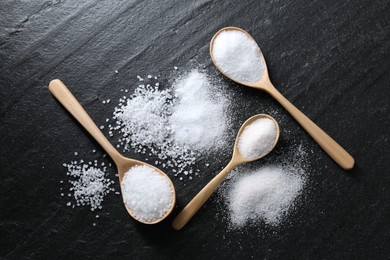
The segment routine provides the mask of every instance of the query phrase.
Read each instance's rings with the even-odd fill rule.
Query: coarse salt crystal
[[[200,150],[205,151],[217,149],[226,144],[227,140],[226,135],[228,124],[226,113],[229,101],[224,95],[218,92],[219,88],[211,83],[207,75],[194,69],[176,81],[172,89],[159,90],[157,86],[143,85],[138,87],[130,98],[124,97],[115,109],[113,118],[117,125],[114,129],[119,131],[123,136],[117,147],[124,146],[124,150],[131,148],[139,153],[146,154],[147,148],[150,156],[155,155],[161,160],[171,159],[173,163],[166,163],[165,166],[170,168],[180,166],[177,170],[181,173],[195,163]]]
[[[68,170],[67,175],[71,176],[73,179],[69,180],[72,186],[70,189],[71,193],[68,194],[68,197],[71,197],[73,193],[73,197],[75,198],[77,206],[84,205],[89,205],[92,211],[98,208],[101,208],[101,204],[104,198],[110,191],[114,191],[114,189],[110,187],[112,183],[112,181],[106,177],[106,171],[90,166],[91,162],[88,164],[78,164],[76,161],[76,164],[67,164]]]
[[[134,166],[127,171],[125,174],[121,184],[124,202],[137,220],[144,222],[151,222],[161,219],[170,209],[174,199],[174,192],[169,181],[163,176],[151,167],[144,165],[140,166]]]

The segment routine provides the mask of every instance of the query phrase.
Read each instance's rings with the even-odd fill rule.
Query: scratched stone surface
[[[390,108],[390,3],[386,0],[374,1],[252,1],[108,1],[90,0],[22,1],[1,0],[0,8],[0,259],[240,259],[389,259],[390,223]],[[112,193],[106,196],[102,209],[94,213],[87,207],[69,207],[65,205],[71,198],[61,196],[68,181],[63,163],[78,159],[112,162],[102,156],[104,152],[51,95],[48,90],[49,81],[57,77],[64,81],[98,125],[105,124],[105,119],[110,118],[124,87],[132,92],[138,84],[137,76],[159,75],[163,86],[169,86],[176,65],[181,73],[198,66],[227,86],[232,96],[232,132],[236,131],[245,119],[256,113],[269,113],[279,120],[282,133],[275,154],[289,150],[296,143],[302,143],[309,153],[306,159],[308,167],[307,183],[300,201],[279,226],[273,227],[262,222],[236,230],[229,228],[223,198],[215,194],[182,231],[174,231],[170,225],[172,220],[193,196],[229,161],[231,146],[199,160],[196,166],[203,172],[191,181],[181,180],[167,171],[177,189],[177,205],[171,216],[160,224],[149,226],[138,223],[128,216],[120,196]],[[210,39],[220,28],[231,25],[243,28],[252,34],[261,47],[267,62],[270,76],[277,89],[345,148],[356,160],[356,166],[350,171],[343,171],[306,133],[283,108],[266,93],[243,87],[224,78],[212,65],[208,51]],[[155,158],[130,151],[124,155],[153,162]],[[114,168],[109,168],[110,178],[115,181],[114,187],[119,190]],[[118,142],[118,136],[109,139],[115,146]],[[113,100],[108,104],[101,103],[108,99]]]

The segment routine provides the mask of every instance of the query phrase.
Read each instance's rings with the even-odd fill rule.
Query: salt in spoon
[[[354,158],[334,140],[312,121],[291,103],[274,87],[270,80],[265,60],[261,51],[257,44],[250,34],[246,32],[246,31],[236,27],[225,27],[218,31],[213,37],[210,44],[210,54],[213,62],[219,71],[227,77],[236,82],[246,86],[262,90],[267,92],[279,102],[296,120],[307,132],[322,148],[339,166],[346,170],[353,168],[354,164]],[[223,70],[214,56],[213,48],[216,39],[221,33],[229,30],[233,30],[244,33],[246,35],[258,46],[259,55],[263,64],[263,71],[258,71],[260,79],[254,82],[243,82],[232,76],[228,72]]]
[[[247,119],[243,124],[239,130],[236,138],[232,156],[231,160],[225,168],[218,174],[196,195],[178,215],[177,215],[172,223],[172,227],[176,230],[179,230],[184,227],[200,208],[204,204],[219,185],[223,181],[225,177],[232,169],[241,164],[257,160],[263,157],[273,150],[279,138],[280,131],[278,124],[274,118],[268,115],[262,114],[258,114]],[[249,159],[244,157],[240,152],[238,142],[239,144],[239,139],[244,129],[252,123],[259,119],[264,119],[262,118],[270,119],[274,123],[275,127],[275,132],[273,145],[263,154],[259,157]]]
[[[74,117],[92,136],[103,148],[116,164],[120,182],[121,183],[127,171],[134,166],[146,166],[154,169],[157,173],[166,178],[170,186],[172,193],[172,200],[169,209],[158,219],[149,222],[137,218],[129,207],[125,204],[126,209],[131,216],[138,221],[145,224],[155,224],[166,218],[172,211],[174,207],[176,199],[175,190],[173,184],[168,176],[164,172],[153,166],[137,160],[125,157],[118,152],[111,144],[102,133],[67,87],[60,80],[56,79],[49,82],[49,90],[54,96]]]

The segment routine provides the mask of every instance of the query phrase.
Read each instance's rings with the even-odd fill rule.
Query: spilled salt
[[[160,175],[157,171],[150,167],[145,165],[140,166],[134,166],[127,172],[125,174],[121,184],[124,202],[129,208],[136,219],[145,222],[153,222],[163,217],[171,207],[174,197],[174,193],[169,182],[166,177]]]
[[[225,30],[217,35],[214,41],[212,52],[212,54],[214,61],[224,74],[235,80],[248,83],[252,83],[260,80],[265,69],[265,65],[261,51],[254,40],[243,32],[236,30]]]
[[[265,118],[260,118],[245,127],[238,140],[238,148],[241,155],[247,159],[252,160],[258,159],[262,157],[271,151],[274,145],[277,131],[275,124],[271,119]]]
[[[68,164],[64,164],[64,167],[67,167],[67,175],[72,178],[68,181],[71,185],[69,191],[72,192],[68,194],[69,197],[73,196],[75,200],[75,204],[72,205],[81,206],[87,205],[91,207],[91,211],[102,208],[101,204],[107,194],[115,190],[111,186],[114,182],[107,177],[106,167],[102,169],[97,167],[97,163],[91,164],[93,163],[85,164],[80,162],[74,161]],[[70,206],[73,204],[69,201],[66,206]]]
[[[272,225],[277,225],[287,213],[292,206],[294,201],[301,192],[304,184],[304,179],[300,176],[279,166],[265,166],[258,169],[250,171],[240,170],[234,173],[239,176],[230,189],[227,197],[231,223],[237,227],[242,227],[247,223],[261,218],[265,223]]]
[[[172,130],[175,143],[181,146],[189,146],[193,149],[198,150],[217,149],[226,142],[224,137],[227,130],[227,118],[225,114],[227,108],[228,102],[226,97],[213,91],[216,88],[210,82],[205,74],[198,71],[194,70],[177,82],[174,87],[179,101],[173,106],[172,113],[169,119],[169,123]]]
[[[293,144],[286,150],[279,150],[263,160],[249,164],[239,166],[235,169],[227,176],[227,180],[218,190],[219,193],[225,206],[221,210],[225,213],[231,229],[238,229],[248,225],[254,226],[263,223],[276,227],[283,222],[287,220],[288,215],[300,205],[300,198],[303,193],[309,174],[309,164],[308,157],[309,153],[302,143],[298,144]]]
[[[229,101],[224,95],[219,86],[215,86],[206,74],[195,69],[175,80],[172,87],[162,90],[157,83],[153,84],[153,75],[150,79],[150,84],[140,84],[130,97],[122,97],[115,109],[113,118],[116,123],[116,126],[109,126],[109,135],[113,136],[113,130],[120,132],[120,140],[117,147],[122,147],[125,151],[131,149],[138,153],[156,156],[160,160],[154,163],[160,165],[165,169],[172,170],[177,176],[185,173],[188,177],[200,171],[191,168],[195,163],[201,152],[207,152],[211,150],[216,150],[225,145],[228,139],[226,135],[229,124],[226,114],[229,105]]]

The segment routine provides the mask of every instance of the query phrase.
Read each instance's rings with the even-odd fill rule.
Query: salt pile
[[[226,134],[228,127],[228,117],[226,113],[229,101],[221,92],[220,88],[211,83],[206,74],[195,69],[175,81],[171,89],[160,90],[159,82],[146,84],[144,78],[138,77],[138,80],[142,82],[130,97],[123,96],[115,109],[113,118],[116,122],[115,126],[108,125],[109,135],[113,136],[113,130],[118,130],[121,136],[119,145],[126,150],[132,149],[137,153],[155,155],[161,161],[155,161],[154,164],[173,171],[177,175],[185,175],[190,177],[200,172],[191,168],[201,153],[220,148],[228,141]],[[149,81],[154,80],[151,75]]]
[[[276,135],[277,135],[276,130],[277,131],[275,123],[271,119],[267,118],[262,118],[256,120],[250,124],[245,127],[238,140],[238,148],[241,155],[247,159],[252,160],[258,159],[262,157],[271,151],[275,143]]]
[[[303,145],[301,144],[291,146],[288,151],[277,151],[266,159],[250,164],[239,166],[228,175],[227,181],[218,189],[223,207],[222,211],[224,211],[232,229],[239,229],[249,225],[253,226],[263,223],[275,227],[281,224],[292,210],[300,203],[299,199],[303,193],[308,176],[308,153]]]
[[[234,173],[240,176],[233,184],[228,194],[228,206],[230,213],[230,218],[233,225],[240,227],[251,221],[258,219],[262,219],[266,223],[272,225],[277,225],[288,211],[296,198],[300,194],[304,183],[300,175],[295,175],[279,166],[267,166],[251,171],[239,170]]]
[[[197,150],[212,150],[217,149],[225,143],[227,127],[227,118],[225,114],[227,108],[228,100],[226,97],[218,93],[213,92],[213,87],[205,74],[198,71],[193,71],[177,82],[174,86],[175,92],[177,95],[177,101],[172,110],[172,114],[169,119],[169,124],[173,132],[173,139],[175,143],[181,146]]]
[[[91,211],[102,208],[101,204],[107,194],[115,190],[111,186],[114,182],[107,177],[106,167],[100,168],[97,167],[97,162],[94,163],[84,164],[82,160],[79,162],[75,161],[68,164],[64,163],[63,167],[67,167],[67,175],[73,178],[68,181],[71,185],[69,196],[73,196],[76,202],[73,206],[82,206],[87,205],[91,207]],[[72,207],[72,202],[68,202],[67,205]]]
[[[152,168],[143,164],[142,166],[134,166],[127,172],[125,174],[121,184],[124,202],[131,211],[133,216],[138,220],[142,222],[153,222],[162,218],[170,209],[174,199],[174,192],[168,180]]]
[[[227,75],[231,78],[241,82],[252,83],[260,80],[265,69],[265,65],[261,51],[253,39],[243,32],[236,30],[225,30],[217,35],[214,41],[212,52],[213,60],[223,73]]]

